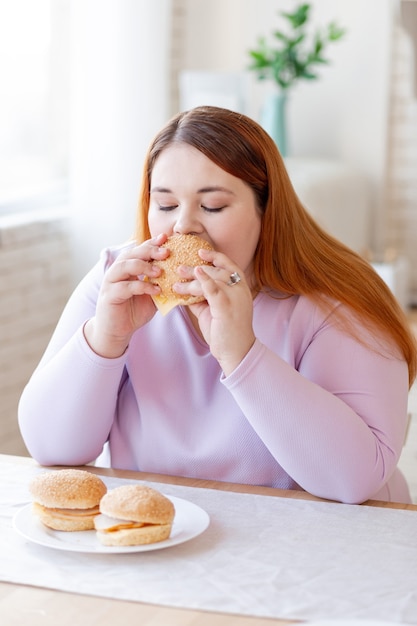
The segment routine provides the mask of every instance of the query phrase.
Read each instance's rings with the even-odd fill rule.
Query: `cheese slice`
[[[155,296],[151,296],[156,306],[161,314],[165,316],[168,313],[177,305],[176,301],[171,299],[169,301],[166,297],[159,295]]]
[[[104,532],[114,532],[120,530],[138,528],[145,526],[145,524],[143,523],[113,518],[104,514],[100,514],[94,518],[95,529]]]
[[[64,519],[71,519],[75,518],[95,516],[99,514],[99,506],[94,507],[86,509],[55,508],[50,507],[46,507],[38,503],[34,503],[33,505],[36,510],[37,506],[39,509],[43,510],[49,514],[53,513],[52,514],[56,517]]]

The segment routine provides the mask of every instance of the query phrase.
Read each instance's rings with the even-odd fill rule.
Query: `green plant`
[[[316,72],[317,67],[329,62],[323,55],[328,44],[340,40],[346,31],[333,22],[329,23],[324,29],[316,31],[312,37],[308,38],[307,28],[310,17],[311,4],[301,4],[292,13],[283,11],[278,13],[287,20],[290,31],[288,35],[279,29],[272,33],[275,40],[273,44],[268,43],[265,37],[259,37],[258,42],[258,48],[249,50],[252,62],[248,69],[256,72],[258,80],[273,79],[284,92],[291,88],[299,79],[312,80],[319,78]]]

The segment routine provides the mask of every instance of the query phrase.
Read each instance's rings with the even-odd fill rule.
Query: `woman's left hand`
[[[180,275],[184,278],[188,278],[192,282],[182,283],[176,283],[175,290],[180,293],[203,294],[207,301],[189,306],[190,310],[197,318],[199,326],[205,340],[208,344],[213,355],[218,361],[225,375],[229,375],[239,364],[251,348],[255,340],[252,323],[253,317],[253,299],[251,291],[246,281],[244,272],[222,253],[202,249],[199,254],[203,260],[213,264],[199,266],[195,268],[180,267]],[[232,275],[237,276],[238,282],[233,283]]]

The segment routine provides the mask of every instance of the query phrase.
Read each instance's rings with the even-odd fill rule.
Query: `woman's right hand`
[[[161,270],[151,261],[166,258],[169,253],[168,249],[159,247],[167,240],[167,235],[161,234],[139,245],[122,252],[108,269],[105,274],[98,298],[95,317],[91,318],[84,327],[84,334],[87,341],[94,352],[106,358],[115,358],[121,356],[125,351],[134,332],[149,321],[155,313],[156,309],[151,296],[160,293],[160,288],[145,279],[160,276]]]

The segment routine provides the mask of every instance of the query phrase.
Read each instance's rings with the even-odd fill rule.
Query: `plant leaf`
[[[311,80],[317,79],[318,75],[314,70],[314,66],[329,64],[329,60],[324,57],[324,52],[329,44],[338,41],[346,34],[346,30],[331,21],[321,32],[316,31],[309,42],[306,28],[310,17],[311,4],[302,3],[292,12],[282,12],[278,13],[285,19],[288,25],[289,33],[282,30],[276,30],[271,33],[274,43],[270,43],[265,36],[258,37],[258,47],[248,51],[252,61],[248,69],[255,71],[259,80],[272,79],[283,89],[288,89],[300,79]]]

